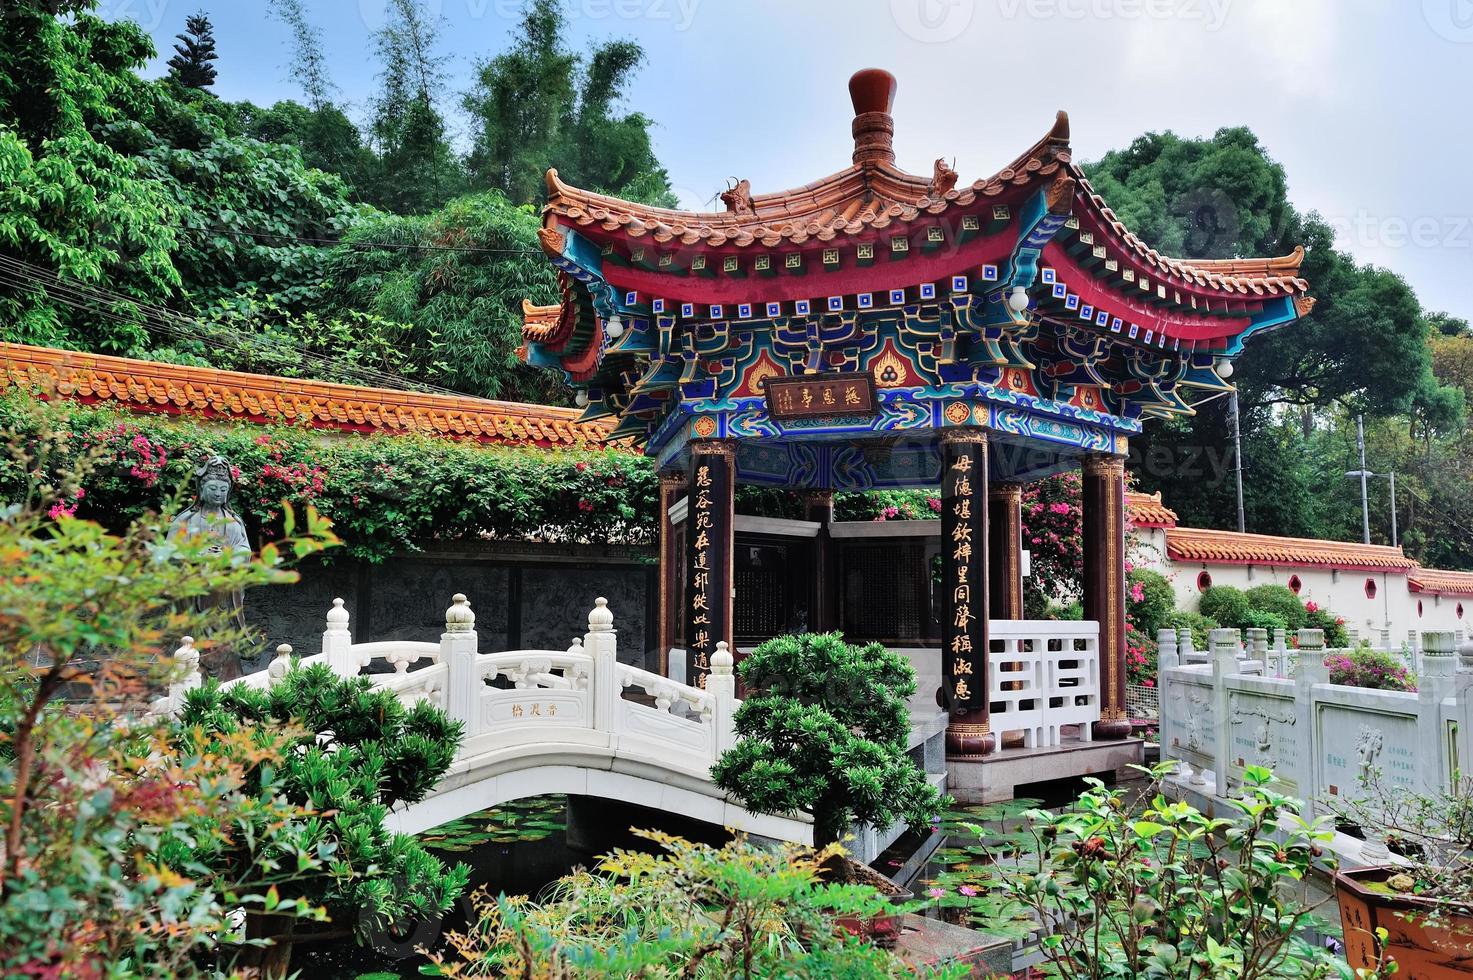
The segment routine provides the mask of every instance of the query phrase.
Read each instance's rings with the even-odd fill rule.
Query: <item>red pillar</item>
[[[1130,723],[1125,710],[1126,644],[1125,606],[1124,501],[1124,460],[1122,456],[1096,455],[1085,458],[1083,468],[1083,528],[1084,580],[1083,613],[1085,619],[1098,622],[1101,672],[1101,721],[1094,726],[1094,737],[1106,739],[1124,738],[1130,731]]]
[[[1021,484],[999,484],[989,488],[989,607],[991,618],[1002,620],[1020,620],[1024,618],[1021,539],[1022,535],[1021,512],[1022,488]]]
[[[985,429],[967,427],[944,430],[941,437],[942,475],[941,495],[944,613],[942,637],[943,681],[941,699],[950,716],[946,734],[947,756],[954,759],[979,758],[991,752],[996,745],[989,724],[988,652],[988,472],[987,433]]]

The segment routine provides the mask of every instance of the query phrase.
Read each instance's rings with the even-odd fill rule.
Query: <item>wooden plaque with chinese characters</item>
[[[833,415],[873,415],[877,410],[872,376],[862,373],[817,374],[800,377],[774,377],[766,379],[763,384],[768,414],[775,419],[791,419]]]

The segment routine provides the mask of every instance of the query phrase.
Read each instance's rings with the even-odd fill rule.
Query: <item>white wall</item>
[[[1132,558],[1143,567],[1152,568],[1171,580],[1176,590],[1179,608],[1196,611],[1199,596],[1198,575],[1206,570],[1213,584],[1245,589],[1264,584],[1289,585],[1292,576],[1300,578],[1299,598],[1313,601],[1341,617],[1363,637],[1379,641],[1379,630],[1390,628],[1394,647],[1406,642],[1409,631],[1473,631],[1473,596],[1440,596],[1409,591],[1407,573],[1395,570],[1375,571],[1282,565],[1252,565],[1191,561],[1173,562],[1167,557],[1164,528],[1139,528],[1136,533],[1140,543]],[[1365,584],[1368,578],[1376,583],[1375,599],[1367,598]],[[1460,619],[1456,612],[1460,602],[1465,615]],[[1419,599],[1423,610],[1419,617],[1417,608]]]

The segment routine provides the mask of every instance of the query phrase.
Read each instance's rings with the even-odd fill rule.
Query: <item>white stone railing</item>
[[[1000,737],[1009,732],[1022,731],[1025,747],[1059,746],[1063,726],[1076,726],[1079,739],[1089,741],[1092,724],[1101,718],[1101,695],[1098,623],[1091,621],[1050,621],[994,620],[990,623],[989,697],[993,707],[990,718],[991,729]]]
[[[1160,739],[1162,760],[1175,760],[1187,783],[1226,798],[1240,788],[1245,765],[1258,765],[1273,770],[1290,794],[1302,799],[1310,812],[1336,798],[1354,798],[1362,793],[1367,780],[1378,777],[1384,785],[1434,793],[1449,788],[1456,772],[1473,758],[1473,647],[1464,646],[1461,661],[1454,651],[1456,636],[1448,632],[1426,633],[1420,638],[1421,664],[1417,692],[1397,692],[1330,684],[1321,630],[1301,630],[1291,677],[1241,671],[1241,646],[1236,630],[1213,630],[1211,663],[1182,665],[1172,630],[1160,631]]]
[[[439,642],[403,641],[353,642],[347,610],[338,598],[327,615],[322,652],[294,662],[290,645],[282,645],[268,668],[226,683],[266,687],[295,664],[325,663],[339,676],[354,677],[378,660],[394,667],[394,672],[369,673],[375,685],[393,690],[406,705],[426,699],[466,725],[459,759],[520,744],[597,742],[614,745],[617,753],[708,779],[710,766],[735,742],[733,718],[737,705],[733,659],[725,643],[719,643],[705,689],[690,687],[617,661],[617,632],[605,599],[599,598],[589,616],[588,631],[565,651],[533,650],[479,653],[474,613],[464,595],[456,595],[446,614],[446,626]],[[177,654],[183,676],[154,707],[156,711],[173,713],[187,691],[202,684],[192,639],[186,637]]]

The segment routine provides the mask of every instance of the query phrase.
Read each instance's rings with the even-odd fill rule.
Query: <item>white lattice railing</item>
[[[1081,740],[1089,740],[1092,723],[1100,719],[1099,625],[1094,622],[995,620],[990,623],[989,698],[992,704],[990,726],[1000,737],[1010,732],[1022,732],[1025,747],[1056,746],[1060,744],[1064,726],[1073,726]]]
[[[466,725],[461,757],[524,744],[560,742],[611,744],[619,755],[648,760],[707,779],[710,766],[736,740],[732,719],[737,705],[732,657],[725,643],[719,643],[705,689],[691,687],[617,661],[616,629],[605,599],[599,598],[589,616],[587,635],[575,639],[567,651],[535,650],[478,653],[474,615],[465,596],[457,594],[446,614],[446,628],[438,644],[419,641],[352,642],[347,609],[338,598],[328,614],[321,653],[294,662],[292,647],[283,644],[267,668],[226,683],[264,687],[285,674],[292,664],[324,663],[341,676],[355,676],[378,660],[394,667],[393,672],[370,673],[374,684],[393,690],[406,705],[426,699]],[[175,712],[188,690],[202,683],[193,642],[187,636],[177,654],[184,675],[155,706],[156,711]]]

